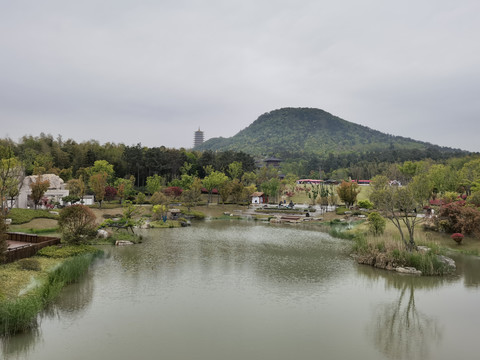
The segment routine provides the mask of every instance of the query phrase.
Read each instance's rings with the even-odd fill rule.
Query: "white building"
[[[40,176],[42,176],[42,180],[48,180],[50,184],[48,190],[45,192],[44,197],[48,198],[51,203],[57,202],[63,204],[62,198],[69,195],[69,190],[66,189],[66,185],[63,180],[58,176],[54,174],[45,174]],[[34,207],[33,201],[30,197],[32,192],[30,185],[36,181],[38,175],[32,175],[24,178],[19,194],[14,206],[19,208],[23,208]]]

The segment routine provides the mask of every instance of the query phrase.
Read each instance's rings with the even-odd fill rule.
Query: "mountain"
[[[283,108],[263,114],[249,126],[230,138],[213,138],[196,147],[195,150],[228,150],[241,151],[254,155],[271,155],[278,156],[308,154],[325,155],[330,153],[337,154],[345,154],[355,152],[376,152],[384,150],[436,151],[457,153],[461,151],[443,147],[403,137],[390,135],[347,121],[322,110],[313,108]]]

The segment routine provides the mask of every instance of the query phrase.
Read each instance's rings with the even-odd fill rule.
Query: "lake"
[[[198,221],[188,228],[143,230],[143,244],[126,247],[104,247],[105,257],[95,262],[86,276],[79,283],[66,287],[55,303],[39,316],[37,329],[2,340],[0,354],[6,359],[209,359],[277,359],[468,359],[479,358],[478,332],[480,328],[480,258],[456,255],[457,275],[441,278],[404,275],[356,264],[349,254],[351,241],[332,238],[314,228],[263,224],[250,221]]]

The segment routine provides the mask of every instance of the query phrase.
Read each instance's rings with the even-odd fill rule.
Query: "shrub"
[[[144,193],[140,192],[139,192],[136,197],[136,204],[141,204],[145,203],[146,197]]]
[[[345,212],[348,211],[349,211],[349,209],[345,207],[340,207],[336,208],[336,214],[339,215],[345,215]]]
[[[55,258],[65,258],[87,254],[98,254],[102,252],[102,251],[90,245],[64,245],[62,246],[49,246],[42,249],[38,251],[37,255],[46,257]]]
[[[358,203],[357,203],[360,208],[368,209],[372,209],[373,208],[373,204],[368,200],[359,200]]]
[[[96,218],[91,209],[83,205],[72,205],[62,210],[60,214],[59,225],[64,240],[69,243],[80,243],[96,235]]]
[[[480,230],[480,210],[472,206],[466,205],[464,201],[458,201],[456,202],[445,205],[440,208],[439,217],[439,227],[450,233],[455,233],[470,234]]]
[[[386,226],[386,220],[377,212],[373,212],[368,215],[368,221],[369,231],[374,234],[373,235],[377,236],[383,234]]]
[[[37,260],[39,259],[31,258],[24,258],[26,259],[21,259],[17,261],[17,265],[18,265],[20,269],[24,270],[39,271],[41,270],[41,266],[39,261]]]
[[[459,233],[455,233],[451,235],[451,238],[459,244],[461,243],[464,237],[463,234]]]

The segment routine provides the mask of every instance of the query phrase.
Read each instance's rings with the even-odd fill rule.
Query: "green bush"
[[[367,209],[371,209],[373,208],[373,204],[368,200],[359,200],[357,203],[357,205],[361,208]]]
[[[386,226],[386,220],[377,212],[373,212],[369,214],[368,218],[369,224],[368,222],[369,230],[373,235],[377,236],[383,234]]]
[[[36,218],[41,218],[58,219],[58,215],[52,214],[47,210],[42,210],[12,208],[8,214],[8,218],[12,219],[12,224],[22,224],[27,223]]]
[[[24,258],[26,259],[21,259],[16,262],[16,263],[20,269],[24,270],[39,271],[41,270],[41,266],[39,261],[37,260],[39,259],[31,258]]]
[[[38,251],[37,255],[42,256],[54,258],[65,258],[87,254],[98,254],[102,252],[102,251],[90,245],[66,245],[56,246],[52,246],[46,247]]]
[[[349,209],[345,207],[340,207],[336,208],[336,214],[339,215],[345,215],[345,212],[348,211],[349,211]]]
[[[59,225],[64,240],[69,243],[79,243],[84,242],[90,238],[95,237],[97,225],[95,216],[91,209],[83,205],[73,205],[63,209],[60,214]]]

